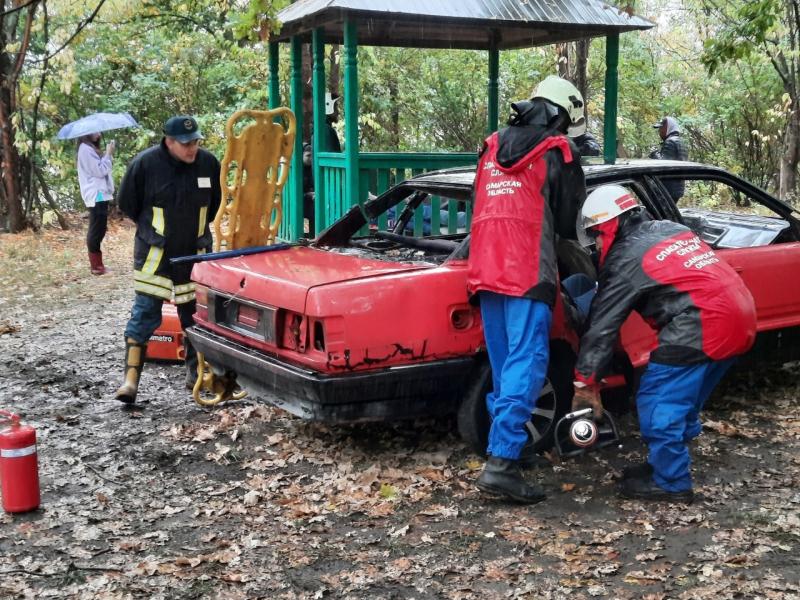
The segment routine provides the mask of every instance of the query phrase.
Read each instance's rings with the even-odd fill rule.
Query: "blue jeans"
[[[131,338],[144,345],[160,325],[162,320],[162,309],[163,299],[136,292],[130,318],[125,329],[125,338]],[[176,305],[181,326],[184,330],[193,324],[193,316],[197,302],[192,301]]]
[[[582,318],[587,319],[589,314],[592,300],[596,294],[596,285],[594,281],[586,275],[582,273],[578,273],[565,278],[561,283],[563,288],[574,302],[580,313]]]
[[[690,460],[687,443],[701,432],[699,413],[713,390],[733,363],[734,358],[721,361],[712,361],[686,366],[665,365],[651,362],[642,376],[637,397],[637,406],[642,436],[649,449],[648,461],[654,469],[653,479],[658,486],[670,492],[686,491],[692,488],[690,469]]]
[[[488,412],[492,420],[487,451],[491,456],[516,460],[528,439],[528,435],[525,424],[530,418],[546,377],[549,355],[549,336],[552,314],[550,307],[542,302],[483,291],[479,293],[485,340],[492,368],[493,390],[486,398]]]

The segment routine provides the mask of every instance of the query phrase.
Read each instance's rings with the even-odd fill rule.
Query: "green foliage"
[[[718,30],[716,35],[704,41],[704,52],[701,59],[710,73],[714,73],[722,63],[747,58],[759,47],[764,46],[779,26],[783,3],[778,0],[748,0],[742,3],[732,2],[726,3],[720,13],[723,26]],[[709,7],[718,10],[716,3],[708,3]]]
[[[75,168],[75,144],[53,139],[62,124],[97,111],[130,111],[143,128],[109,133],[118,142],[114,174],[118,183],[128,162],[138,152],[159,140],[162,122],[173,113],[195,113],[207,138],[204,144],[219,155],[224,148],[224,123],[236,109],[267,107],[267,34],[275,28],[274,14],[290,0],[134,0],[107,0],[97,18],[65,49],[49,60],[43,89],[39,90],[45,54],[62,45],[97,5],[68,0],[48,0],[48,30],[38,21],[19,91],[17,147],[44,168],[48,184],[60,203],[80,207]],[[650,125],[666,114],[678,117],[690,146],[690,158],[726,166],[765,187],[773,187],[780,162],[780,142],[787,120],[784,84],[765,49],[775,52],[785,47],[784,2],[777,0],[721,2],[706,0],[641,0],[615,4],[658,20],[657,29],[620,36],[620,80],[618,126],[623,150],[630,157],[646,156],[660,140]],[[361,47],[359,51],[360,101],[360,148],[365,151],[473,151],[480,145],[487,128],[487,52]],[[500,125],[503,126],[512,101],[528,98],[537,81],[558,71],[554,47],[500,52]],[[604,110],[605,39],[593,39],[589,55],[587,107],[589,128],[602,142]],[[289,54],[283,46],[279,65],[281,98],[289,98]],[[38,99],[38,118],[34,146],[33,111]],[[339,58],[338,46],[327,46],[336,62]]]
[[[146,0],[140,3],[106,4],[95,23],[89,26],[74,43],[51,62],[52,73],[45,83],[39,110],[38,135],[42,140],[37,149],[37,162],[44,166],[48,185],[62,204],[81,207],[75,168],[75,142],[52,141],[59,128],[67,122],[98,111],[130,112],[143,128],[110,132],[104,138],[117,140],[117,154],[114,161],[114,180],[118,184],[130,159],[135,154],[160,140],[162,123],[173,114],[187,113],[197,115],[209,149],[219,154],[224,148],[224,124],[232,112],[241,108],[266,108],[267,54],[261,44],[240,44],[231,34],[228,18],[242,24],[246,18],[232,11],[225,0],[190,3],[167,0]],[[20,114],[26,124],[17,141],[23,153],[31,146],[27,135],[41,72],[33,62],[20,86]],[[51,28],[57,31],[72,26],[83,15],[66,9],[75,5],[64,1],[65,11],[53,10]],[[43,39],[38,37],[35,47],[43,48]]]
[[[270,32],[278,32],[279,24],[274,17],[280,9],[289,4],[289,0],[249,0],[244,11],[235,13],[231,17],[231,28],[234,35],[237,39],[255,42],[265,40]]]

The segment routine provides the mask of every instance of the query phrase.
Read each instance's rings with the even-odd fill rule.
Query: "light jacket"
[[[756,314],[753,298],[739,275],[689,228],[670,221],[653,221],[643,214],[632,214],[621,222],[612,240],[604,240],[603,245],[611,244],[600,269],[598,290],[591,306],[588,331],[582,336],[576,370],[576,379],[593,384],[600,379],[611,360],[620,328],[632,310],[636,310],[658,334],[658,347],[651,353],[650,361],[672,365],[689,365],[711,360],[722,360],[744,353],[752,346],[756,331]]]
[[[107,154],[99,154],[94,147],[86,143],[81,143],[78,149],[77,158],[77,167],[79,184],[82,198],[87,208],[95,207],[99,194],[102,201],[109,201],[113,199],[115,190],[112,175],[112,160]]]
[[[170,265],[169,258],[204,253],[211,250],[212,240],[209,224],[216,215],[221,199],[220,176],[220,164],[212,154],[200,148],[194,162],[190,164],[172,158],[163,142],[140,153],[130,164],[120,186],[118,200],[120,209],[137,224],[134,247],[134,291],[169,300],[174,296],[176,304],[194,300],[194,285],[190,280],[192,264]]]

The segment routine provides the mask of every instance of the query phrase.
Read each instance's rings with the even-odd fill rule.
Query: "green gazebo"
[[[289,105],[297,117],[297,131],[303,131],[301,44],[311,42],[313,61],[313,123],[315,131],[322,131],[325,117],[324,44],[339,44],[343,46],[344,90],[344,152],[322,152],[320,135],[314,136],[313,163],[316,194],[315,211],[316,231],[321,231],[355,204],[366,199],[367,191],[384,192],[392,183],[404,180],[408,172],[415,174],[434,169],[475,164],[475,153],[392,153],[359,151],[358,118],[358,45],[485,50],[488,55],[488,132],[498,128],[498,84],[500,51],[606,36],[606,82],[604,137],[604,159],[612,164],[615,158],[618,75],[619,33],[652,28],[653,23],[597,0],[300,0],[281,11],[277,17],[281,24],[280,32],[269,40],[269,108],[280,107],[278,73],[279,43],[289,43],[291,55],[291,96]],[[294,241],[303,235],[302,136],[297,135],[290,176],[285,189],[285,208],[280,237]]]

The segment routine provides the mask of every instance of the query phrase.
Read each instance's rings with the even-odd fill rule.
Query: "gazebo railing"
[[[366,201],[369,193],[380,195],[391,187],[419,174],[440,169],[462,166],[474,166],[477,162],[476,153],[391,153],[387,152],[359,153],[358,158],[358,196],[350,197],[346,191],[346,161],[344,153],[322,152],[319,156],[321,180],[315,183],[317,194],[316,203],[322,202],[322,219],[318,226],[320,231],[334,222],[360,201]],[[455,233],[458,227],[458,217],[456,203],[449,203],[447,209],[446,224],[442,219],[440,200],[436,197],[431,201],[429,218],[432,231],[438,231],[440,227],[448,226],[448,232]],[[290,211],[285,211],[280,237],[289,240],[296,239],[303,226],[295,222],[296,216]],[[423,235],[424,218],[423,207],[419,206],[414,217],[414,236]],[[298,206],[294,203],[303,199],[295,199],[292,188],[288,185],[284,190],[284,206]],[[378,220],[378,227],[385,230],[388,226],[388,219],[385,213]],[[466,219],[469,223],[471,206],[467,203]]]

